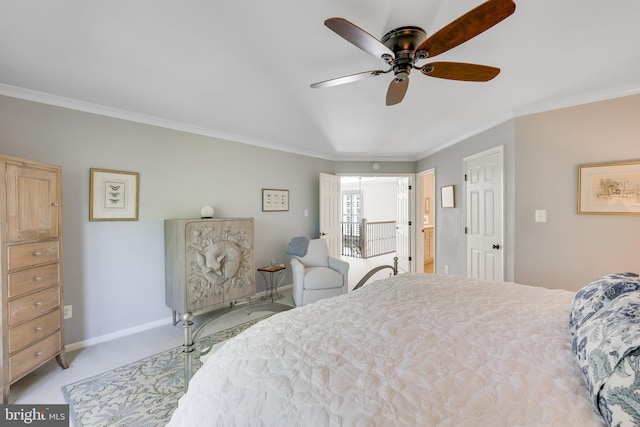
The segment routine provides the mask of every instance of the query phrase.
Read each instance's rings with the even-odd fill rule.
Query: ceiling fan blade
[[[345,76],[332,79],[311,84],[311,88],[321,88],[330,87],[334,86],[353,82],[385,73],[385,71],[381,70],[374,70]]]
[[[386,105],[391,106],[400,103],[403,99],[407,91],[408,86],[409,82],[409,78],[405,77],[403,80],[399,81],[395,79],[391,81],[387,92],[386,99]]]
[[[415,51],[427,50],[430,58],[449,50],[463,43],[489,29],[514,13],[516,6],[512,0],[489,0],[468,12],[441,29],[423,42]]]
[[[349,21],[343,18],[336,17],[325,20],[325,25],[341,37],[368,53],[379,58],[385,55],[389,55],[394,56],[394,52],[373,36]]]
[[[428,64],[420,68],[421,72],[427,76],[453,80],[457,80],[479,82],[485,82],[491,80],[499,74],[500,69],[495,67],[475,64],[451,62],[437,62]]]

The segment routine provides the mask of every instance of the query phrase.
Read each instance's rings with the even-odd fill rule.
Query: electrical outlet
[[[68,305],[64,306],[64,319],[71,319],[72,317],[72,305]]]
[[[447,274],[448,274],[449,270],[449,269],[448,265],[445,265],[444,268],[444,273]]]

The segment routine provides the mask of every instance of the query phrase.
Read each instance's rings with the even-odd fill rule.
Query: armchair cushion
[[[309,267],[305,269],[303,289],[307,290],[316,289],[343,288],[344,276],[340,273],[332,269],[324,267]]]

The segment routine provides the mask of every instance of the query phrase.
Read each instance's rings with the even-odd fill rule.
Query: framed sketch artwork
[[[269,211],[289,211],[289,190],[267,189],[262,189],[262,211],[266,212]]]
[[[578,214],[597,214],[640,215],[640,161],[626,162],[580,165],[578,169]]]
[[[136,172],[130,172],[90,168],[90,221],[138,221],[138,204],[139,174]]]

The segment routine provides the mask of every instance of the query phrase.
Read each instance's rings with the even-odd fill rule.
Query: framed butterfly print
[[[138,221],[138,206],[139,174],[135,172],[120,171],[90,168],[90,221]]]

